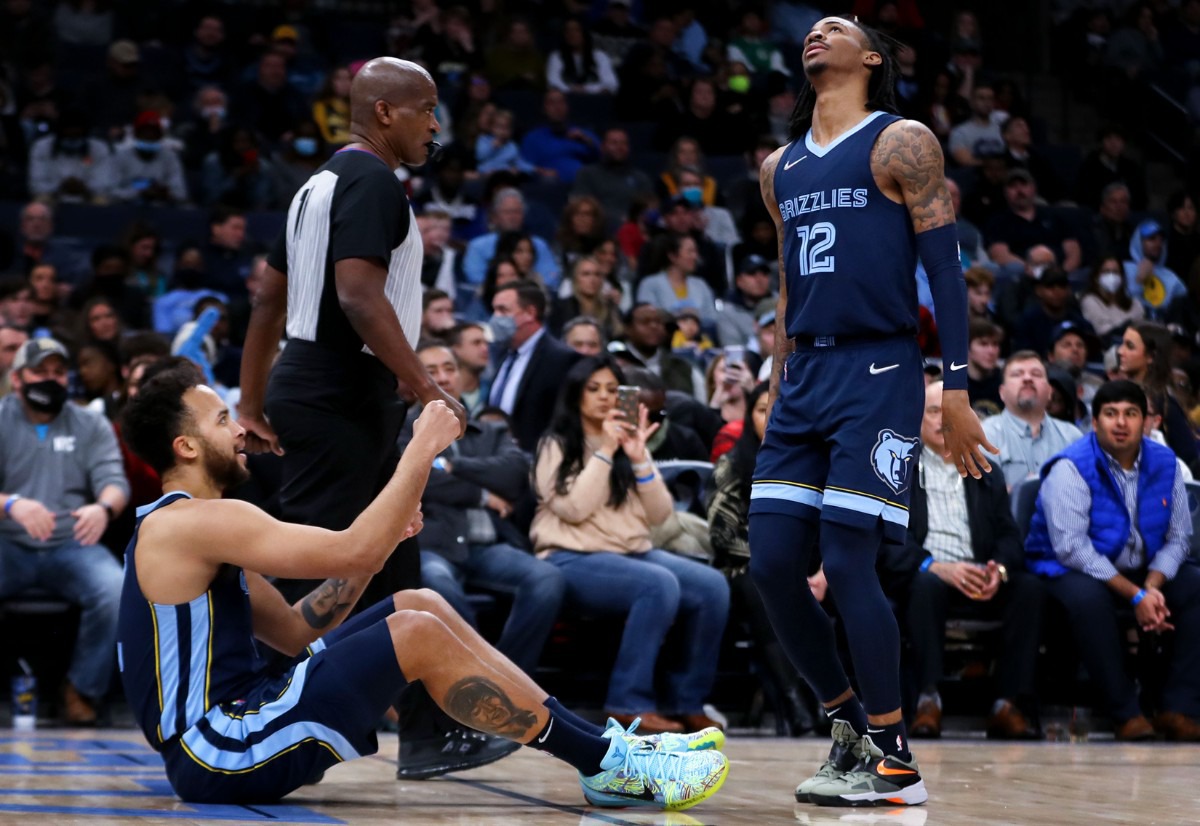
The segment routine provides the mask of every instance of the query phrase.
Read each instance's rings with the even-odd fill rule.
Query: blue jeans
[[[529,675],[535,670],[543,648],[557,618],[566,590],[564,577],[555,567],[513,546],[503,543],[489,546],[470,545],[466,562],[458,566],[433,551],[421,550],[421,573],[422,585],[438,593],[468,622],[476,626],[475,614],[463,587],[467,585],[512,595],[512,607],[496,648]]]
[[[605,709],[627,715],[655,711],[670,714],[700,713],[715,678],[719,651],[729,611],[730,595],[728,583],[721,571],[660,549],[638,554],[621,554],[610,552],[578,552],[558,550],[548,557],[566,576],[568,600],[590,613],[627,615],[618,653],[610,679]],[[654,680],[657,657],[667,633],[678,617],[683,622],[684,636],[682,671],[669,675],[667,696],[661,704],[655,699]]]
[[[79,606],[81,610],[80,624],[68,673],[69,682],[82,694],[90,698],[102,698],[106,693],[110,683],[116,642],[118,614],[123,578],[121,567],[105,547],[98,545],[82,546],[72,539],[56,547],[32,550],[0,539],[0,599],[37,587]]]

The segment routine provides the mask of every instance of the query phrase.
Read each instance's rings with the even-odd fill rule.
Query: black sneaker
[[[475,768],[495,762],[519,749],[521,744],[500,738],[483,734],[464,727],[458,726],[437,736],[416,738],[401,735],[398,759],[397,779],[414,780],[423,780],[447,773]]]

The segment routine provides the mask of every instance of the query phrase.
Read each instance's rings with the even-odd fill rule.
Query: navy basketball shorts
[[[405,684],[385,617],[395,609],[389,598],[353,618],[309,647],[312,655],[301,660],[294,668],[249,690],[245,698],[212,707],[201,720],[163,749],[168,779],[180,799],[191,802],[233,804],[274,802],[303,785],[317,779],[324,770],[337,763],[377,752],[376,727]]]
[[[923,360],[915,339],[905,336],[829,346],[800,345],[788,358],[780,378],[779,391],[758,456],[751,491],[750,513],[777,513],[872,528],[882,519],[885,541],[903,543],[907,526],[911,484],[915,483],[920,447],[919,433],[924,404]]]

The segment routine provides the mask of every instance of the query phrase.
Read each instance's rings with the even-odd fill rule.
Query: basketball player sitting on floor
[[[613,722],[604,730],[570,713],[491,647],[437,595],[427,590],[400,592],[340,624],[397,543],[421,529],[419,503],[433,460],[460,434],[460,423],[444,402],[430,402],[414,425],[414,437],[386,487],[345,531],[278,522],[248,503],[219,497],[246,478],[245,430],[231,418],[226,406],[189,366],[164,370],[146,382],[126,410],[124,430],[134,450],[161,474],[166,495],[138,511],[137,527],[127,550],[118,635],[120,662],[126,695],[151,746],[162,753],[171,786],[183,800],[227,804],[276,801],[335,764],[377,751],[375,724],[406,682],[420,680],[443,709],[461,723],[548,752],[577,768],[585,798],[594,806],[685,809],[716,793],[729,771],[720,731],[713,729],[691,735],[638,737]],[[289,605],[266,577],[330,578],[295,605]],[[266,672],[259,642],[297,657],[296,664],[280,676]]]

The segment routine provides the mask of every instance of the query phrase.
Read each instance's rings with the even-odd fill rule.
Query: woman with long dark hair
[[[1166,398],[1166,404],[1162,412],[1162,429],[1168,445],[1182,461],[1195,471],[1198,467],[1200,452],[1186,413],[1176,396],[1172,379],[1171,353],[1173,346],[1172,335],[1166,327],[1154,322],[1141,322],[1127,328],[1118,349],[1118,360],[1122,375],[1143,387],[1148,394]]]
[[[718,725],[702,709],[715,677],[719,650],[729,608],[729,588],[721,573],[695,561],[652,547],[650,531],[673,513],[673,501],[645,446],[659,425],[649,425],[646,408],[640,405],[637,423],[624,420],[617,406],[618,388],[625,378],[616,361],[606,353],[579,361],[567,373],[551,427],[539,445],[533,478],[539,505],[530,531],[535,551],[561,569],[566,577],[568,600],[589,612],[624,616],[622,639],[609,682],[606,705],[609,715],[625,726],[640,716],[642,732],[682,732]],[[655,694],[655,671],[659,652],[668,631],[678,621],[683,633],[683,650],[677,672],[670,675],[662,698]]]
[[[563,24],[561,45],[548,56],[546,67],[546,80],[548,87],[570,93],[589,94],[614,94],[618,89],[619,84],[608,55],[594,47],[590,30],[580,19],[570,18]]]

